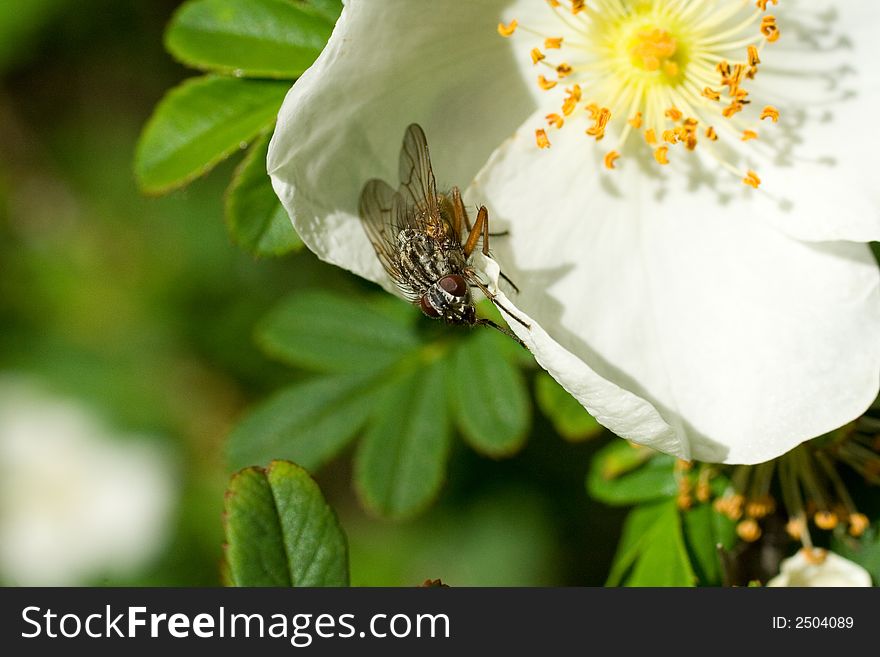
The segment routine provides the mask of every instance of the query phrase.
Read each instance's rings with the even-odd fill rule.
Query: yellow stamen
[[[662,165],[669,165],[668,154],[669,147],[665,145],[657,148],[654,152],[654,157],[657,162]]]
[[[545,117],[548,122],[548,124],[558,129],[563,127],[564,123],[564,119],[558,114],[554,113],[550,113]]]
[[[618,158],[619,160],[620,154],[616,151],[612,150],[606,154],[604,158],[604,163],[607,169],[615,169],[615,163]]]
[[[776,107],[772,106],[766,106],[761,113],[760,118],[762,120],[769,118],[775,123],[777,123],[780,117],[780,112]]]
[[[546,0],[556,27],[544,28],[544,21],[517,29],[516,21],[498,26],[501,34],[525,40],[531,61],[548,67],[537,83],[553,97],[553,108],[547,108],[545,128],[561,129],[582,119],[577,114],[585,111],[587,137],[615,140],[604,156],[612,166],[635,130],[642,134],[658,164],[669,163],[669,149],[679,144],[691,151],[701,147],[712,150],[728,170],[738,171],[713,144],[728,134],[738,134],[742,142],[758,139],[755,119],[778,121],[779,112],[767,104],[761,112],[752,110],[749,83],[763,67],[764,47],[779,38],[780,28],[775,17],[764,12],[774,0],[754,0],[760,12],[746,2],[703,0]],[[556,91],[570,77],[596,100],[582,106],[579,93]],[[753,188],[762,184],[756,173],[749,170],[741,180]],[[723,133],[718,122],[732,118],[733,130]],[[554,59],[554,52],[565,48],[565,60]],[[742,113],[745,126],[738,124]]]
[[[543,149],[549,148],[551,145],[545,129],[539,129],[535,131],[536,141],[538,148]]]
[[[758,189],[761,183],[761,180],[756,172],[749,170],[746,176],[743,180],[743,183],[753,188]]]
[[[870,522],[867,516],[861,513],[853,513],[848,516],[849,526],[849,534],[854,537],[858,537],[862,536],[869,526]]]
[[[499,34],[503,37],[509,37],[513,35],[516,30],[518,26],[518,21],[514,19],[507,24],[499,23],[497,28]]]
[[[743,541],[750,542],[755,542],[760,538],[762,531],[757,521],[751,518],[748,518],[737,524],[736,531],[738,535]]]
[[[557,81],[551,80],[547,80],[544,75],[538,75],[538,84],[544,91],[549,90],[553,88],[557,85]]]
[[[671,107],[665,111],[665,116],[673,121],[679,121],[683,116],[682,112],[675,107]]]
[[[780,36],[780,31],[777,25],[775,16],[767,15],[762,18],[760,30],[769,43],[777,42]]]
[[[828,552],[821,548],[809,548],[805,547],[801,551],[807,561],[811,564],[816,565],[820,565],[826,561]]]
[[[815,514],[813,519],[817,527],[824,530],[830,530],[835,528],[838,523],[838,516],[833,512],[825,510],[824,511],[820,511]]]
[[[759,52],[756,46],[750,45],[747,50],[749,62],[750,67],[757,67],[758,64],[760,64]]]

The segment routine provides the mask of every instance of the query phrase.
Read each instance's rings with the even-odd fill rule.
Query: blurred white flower
[[[320,257],[394,290],[359,224],[357,202],[364,183],[371,178],[393,179],[404,127],[415,121],[425,128],[440,186],[467,185],[466,200],[488,206],[494,229],[510,229],[510,237],[493,240],[494,256],[522,293],[503,302],[531,322],[532,331],[508,322],[543,366],[602,423],[622,437],[688,459],[732,463],[761,463],[859,416],[877,395],[880,372],[880,275],[866,242],[880,238],[880,177],[871,130],[880,96],[879,38],[880,3],[808,0],[642,0],[566,2],[529,0],[349,0],[322,55],[291,89],[280,112],[267,163],[273,185],[305,243]]]
[[[818,549],[803,548],[795,555],[783,561],[781,565],[780,574],[773,578],[767,583],[767,587],[868,587],[872,586],[870,574],[863,567],[832,552]]]
[[[77,585],[99,577],[131,575],[155,556],[167,541],[175,488],[168,461],[153,440],[142,437],[113,435],[87,407],[48,395],[19,380],[0,379],[0,572],[4,581],[17,585]]]

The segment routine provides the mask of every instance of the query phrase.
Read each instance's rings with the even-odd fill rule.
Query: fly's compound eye
[[[439,284],[444,291],[455,297],[462,298],[467,295],[468,285],[462,276],[455,274],[451,274],[440,279]]]
[[[433,318],[438,318],[441,316],[439,311],[431,305],[426,294],[421,299],[419,305],[423,313],[427,316]]]

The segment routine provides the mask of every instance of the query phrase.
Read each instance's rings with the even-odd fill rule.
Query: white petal
[[[406,125],[418,121],[428,136],[438,187],[466,186],[500,141],[510,135],[535,106],[513,59],[511,43],[499,36],[496,29],[509,0],[415,2],[411,0],[351,0],[346,6],[322,55],[291,89],[281,109],[269,152],[268,167],[274,186],[304,241],[319,257],[391,287],[357,220],[358,197],[366,181],[378,177],[397,187],[397,159]]]
[[[555,132],[552,148],[539,152],[527,127],[495,154],[466,196],[488,205],[495,229],[510,228],[512,236],[492,241],[497,260],[522,291],[516,299],[520,308],[538,321],[554,340],[605,378],[652,402],[677,433],[679,446],[653,445],[685,458],[732,463],[756,463],[778,456],[805,440],[827,432],[860,415],[877,395],[880,359],[880,275],[868,247],[859,243],[811,244],[794,240],[769,227],[764,217],[752,215],[751,190],[740,184],[735,196],[720,204],[711,186],[694,186],[683,176],[654,169],[649,178],[635,161],[624,162],[621,171],[599,171],[601,154],[579,132],[565,129]],[[570,391],[579,384],[569,371],[551,371]]]
[[[782,115],[778,125],[766,120],[755,126],[764,143],[748,145],[754,156],[763,151],[766,156],[753,162],[763,182],[755,202],[765,205],[764,218],[794,237],[811,241],[841,240],[868,241],[880,239],[880,169],[877,165],[876,109],[880,103],[880,39],[880,2],[832,2],[811,0],[807,2],[782,2],[776,12],[783,37],[763,50],[759,76],[749,88],[756,103],[777,105]]]
[[[815,563],[809,559],[805,551],[801,550],[794,556],[783,561],[781,565],[781,572],[767,583],[767,587],[870,587],[872,583],[870,574],[861,566],[832,552],[826,552],[822,563]]]
[[[581,359],[564,348],[549,336],[536,320],[522,312],[498,287],[499,267],[497,262],[478,253],[474,255],[473,264],[487,275],[491,283],[488,289],[495,294],[495,302],[510,327],[526,345],[539,363],[603,425],[622,437],[643,444],[648,444],[664,451],[676,453],[688,447],[680,445],[677,435],[650,403],[600,376]]]

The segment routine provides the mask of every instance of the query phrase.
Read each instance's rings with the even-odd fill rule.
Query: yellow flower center
[[[781,113],[771,105],[750,106],[754,103],[745,85],[758,74],[763,48],[781,37],[775,16],[766,14],[768,4],[778,4],[776,0],[536,0],[545,3],[555,17],[558,31],[551,33],[512,21],[497,26],[501,36],[525,39],[529,60],[537,69],[536,82],[559,107],[546,115],[547,127],[536,127],[536,144],[541,149],[552,147],[552,132],[580,122],[587,137],[600,141],[607,137],[614,143],[604,156],[605,167],[614,169],[631,134],[640,132],[656,163],[667,166],[678,150],[693,151],[701,144],[711,147],[717,140],[748,141],[759,139],[758,121],[778,122]],[[746,185],[756,188],[762,183],[756,171],[738,168],[717,156],[722,165],[737,174]]]

